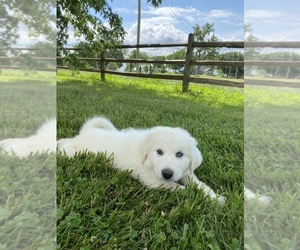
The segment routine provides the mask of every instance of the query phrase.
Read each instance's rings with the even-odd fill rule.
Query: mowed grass
[[[131,177],[129,172],[117,172],[113,167],[113,158],[102,153],[96,154],[85,152],[78,154],[73,158],[69,158],[62,154],[57,155],[57,240],[59,249],[243,249],[243,217],[243,91],[231,88],[192,85],[188,94],[181,95],[181,85],[177,83],[168,83],[158,80],[127,78],[108,76],[106,82],[101,82],[97,74],[80,73],[74,76],[65,71],[58,71],[57,100],[58,139],[75,136],[86,119],[96,115],[106,116],[120,129],[129,127],[146,128],[158,125],[177,126],[187,129],[197,140],[204,157],[204,162],[196,171],[197,176],[211,187],[218,193],[226,196],[226,204],[222,206],[204,196],[203,192],[194,187],[174,192],[164,190],[147,188]]]
[[[15,156],[9,156],[0,149],[0,160],[1,164],[0,171],[0,249],[55,249],[56,219],[55,200],[56,190],[55,186],[56,164],[56,154],[52,154],[40,153],[34,154],[27,158],[21,159]],[[55,73],[39,73],[26,75],[20,71],[14,71],[2,70],[0,81],[0,104],[1,108],[0,117],[0,140],[8,138],[25,137],[34,134],[40,125],[50,118],[55,117],[56,109],[56,90]]]
[[[300,106],[300,93],[299,89],[293,89],[270,87],[257,87],[245,86],[245,184],[254,191],[258,190],[261,194],[268,195],[273,199],[271,203],[268,207],[257,206],[256,202],[245,203],[245,249],[300,249],[300,189],[299,182],[300,170],[299,166],[300,158],[300,118],[299,114]]]

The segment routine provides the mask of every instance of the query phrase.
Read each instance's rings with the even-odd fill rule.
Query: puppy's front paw
[[[263,206],[268,206],[271,202],[271,198],[267,196],[260,196],[258,199],[260,204]]]
[[[217,197],[216,197],[220,205],[224,205],[225,204],[226,198],[223,196],[219,196]]]

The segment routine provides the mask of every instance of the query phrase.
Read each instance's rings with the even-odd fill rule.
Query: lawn
[[[1,164],[0,171],[0,249],[55,249],[56,244],[55,239],[55,226],[56,221],[55,204],[55,194],[56,154],[35,154],[25,159],[21,159],[15,156],[9,156],[3,153],[0,148],[0,160]],[[8,138],[25,137],[34,133],[40,125],[48,119],[55,116],[56,110],[56,96],[55,73],[31,73],[26,75],[20,71],[14,71],[2,70],[0,81],[0,104],[1,108],[0,117],[0,140]]]
[[[300,190],[299,182],[300,170],[299,166],[300,158],[300,128],[299,130],[300,118],[299,114],[300,106],[300,91],[296,89],[269,87],[252,87],[246,84],[245,92],[245,184],[253,190],[268,195],[272,198],[271,204],[266,207],[258,206],[254,203],[245,203],[245,249],[251,250],[252,249],[300,249]]]
[[[243,90],[231,88],[200,85],[191,85],[189,94],[181,94],[181,84],[166,81],[108,76],[106,82],[100,82],[98,74],[82,73],[74,76],[69,72],[59,70],[57,81],[57,103],[58,139],[76,135],[85,120],[95,115],[106,115],[119,129],[129,127],[146,128],[158,125],[177,126],[187,129],[197,140],[204,157],[203,165],[195,171],[197,176],[220,194],[225,195],[227,200],[224,207],[204,196],[203,192],[193,187],[175,192],[144,187],[127,172],[118,172],[114,170],[111,157],[103,155],[84,152],[70,159],[62,154],[57,155],[57,241],[59,249],[242,249],[244,244],[243,237],[244,224],[243,219],[243,175],[244,141]]]

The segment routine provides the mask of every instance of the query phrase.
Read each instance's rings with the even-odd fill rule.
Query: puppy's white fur
[[[265,206],[269,205],[271,202],[271,198],[267,196],[258,195],[253,192],[249,189],[245,187],[244,188],[244,197],[246,201],[255,200],[257,200],[260,205]]]
[[[175,128],[159,126],[148,129],[133,129],[117,130],[113,124],[107,119],[103,117],[94,117],[86,122],[82,127],[78,135],[73,138],[60,139],[57,143],[59,150],[63,151],[69,156],[73,156],[77,152],[87,150],[95,153],[100,152],[105,152],[109,155],[113,154],[116,168],[120,170],[131,170],[133,177],[139,179],[142,184],[152,187],[161,187],[174,189],[178,188],[182,188],[190,182],[194,183],[208,195],[212,198],[217,198],[216,193],[209,187],[198,179],[194,173],[194,170],[201,165],[203,159],[201,154],[197,147],[197,142],[187,131],[181,128]],[[218,197],[218,200],[223,203],[225,197]],[[179,180],[183,185],[177,184]]]
[[[28,157],[31,153],[42,152],[56,152],[56,119],[51,119],[43,124],[37,131],[34,135],[24,138],[11,138],[0,141],[0,148],[5,152],[11,155],[14,154],[20,157]]]

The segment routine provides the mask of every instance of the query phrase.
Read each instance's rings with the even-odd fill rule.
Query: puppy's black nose
[[[169,169],[164,169],[163,171],[162,169],[162,174],[163,178],[164,178],[168,180],[168,179],[172,178],[173,174],[173,171]]]

